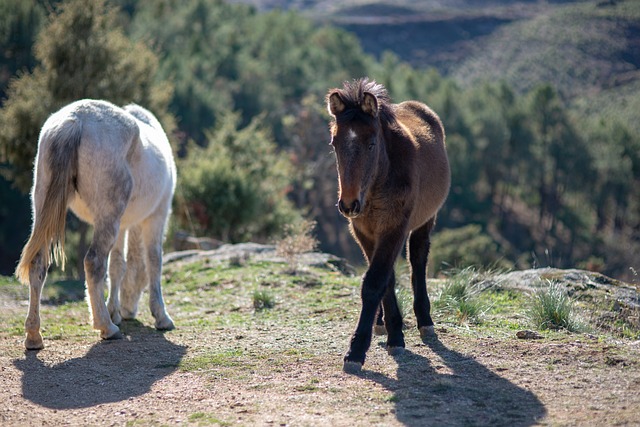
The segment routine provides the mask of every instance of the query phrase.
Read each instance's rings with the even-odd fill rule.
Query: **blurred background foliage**
[[[432,10],[431,2],[397,2],[396,6],[342,2],[308,2],[309,9],[287,11],[288,1],[276,2],[284,10],[269,10],[258,0],[248,4],[218,0],[102,0],[98,1],[6,0],[0,4],[0,230],[0,273],[11,275],[30,227],[29,189],[39,129],[48,115],[63,105],[78,98],[104,98],[121,105],[135,101],[159,115],[178,156],[179,181],[171,228],[228,242],[273,241],[288,224],[314,219],[320,248],[359,263],[363,260],[335,206],[337,186],[334,158],[330,150],[324,96],[329,89],[355,77],[369,76],[384,84],[395,101],[418,99],[430,105],[444,120],[453,179],[450,197],[440,213],[434,238],[430,274],[452,267],[524,268],[538,266],[593,268],[622,279],[636,280],[640,264],[640,130],[637,119],[640,88],[640,4],[629,0],[612,2],[578,1],[544,3],[496,1],[490,7],[471,2],[446,2]],[[91,231],[70,217],[70,258],[78,261]],[[66,273],[79,276],[79,267]]]

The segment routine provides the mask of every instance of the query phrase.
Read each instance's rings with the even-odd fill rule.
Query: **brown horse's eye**
[[[371,151],[375,146],[375,142],[373,141],[371,142],[370,142],[368,146],[368,150]]]

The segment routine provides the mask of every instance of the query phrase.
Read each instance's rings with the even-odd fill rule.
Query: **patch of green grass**
[[[412,291],[405,286],[397,284],[395,288],[395,292],[398,305],[401,314],[404,319],[410,312],[412,308],[413,298]]]
[[[265,290],[256,290],[253,294],[252,299],[253,303],[253,307],[257,310],[272,309],[275,305],[275,299],[273,295],[269,291]]]
[[[509,289],[491,288],[486,291],[481,293],[479,297],[488,306],[490,306],[491,313],[498,315],[505,314],[509,315],[518,310],[524,305],[526,304],[526,299],[524,293]]]
[[[534,327],[545,330],[548,329],[564,329],[571,332],[582,332],[586,330],[586,326],[578,319],[573,300],[567,294],[563,286],[555,282],[549,281],[545,281],[539,289],[535,292],[531,298],[529,308],[527,312],[529,318]]]
[[[216,425],[223,426],[228,426],[232,425],[232,423],[218,419],[215,415],[203,412],[196,412],[189,415],[188,420],[191,423],[195,423],[200,426]]]
[[[180,369],[187,372],[208,370],[210,369],[222,367],[236,367],[241,365],[240,357],[243,357],[243,352],[237,349],[201,354],[181,361],[179,365]]]
[[[479,296],[482,291],[484,283],[484,275],[472,268],[466,268],[456,272],[449,277],[441,291],[439,296],[434,303],[435,307],[445,311],[452,315],[457,323],[461,324],[470,323],[479,323],[482,316],[488,309],[486,302],[482,300]]]
[[[62,304],[68,302],[84,301],[85,297],[85,285],[84,281],[69,279],[61,279],[45,283],[43,288],[41,300],[43,303],[54,304]]]
[[[617,319],[613,325],[614,331],[616,331],[621,338],[626,338],[634,340],[640,339],[640,328],[637,326],[630,323],[623,319]]]
[[[297,386],[296,385],[295,390],[301,392],[314,392],[319,390],[319,387],[316,385],[319,384],[319,380],[316,378],[311,378],[308,384]]]
[[[0,275],[0,295],[5,295],[13,299],[20,300],[25,300],[29,298],[29,287],[20,283],[15,277],[3,276]]]

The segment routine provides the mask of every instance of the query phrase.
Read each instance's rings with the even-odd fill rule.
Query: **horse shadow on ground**
[[[408,426],[509,426],[524,427],[536,424],[547,414],[545,407],[531,391],[522,388],[501,377],[473,359],[448,348],[435,336],[423,341],[441,360],[431,361],[424,357],[408,350],[394,358],[398,364],[397,379],[378,373],[366,370],[358,374],[364,378],[375,381],[394,393],[391,399],[395,404],[395,415],[397,420]]]
[[[36,404],[53,409],[73,409],[90,407],[100,404],[122,401],[147,393],[154,383],[175,371],[186,352],[186,347],[172,343],[165,338],[164,333],[143,325],[138,321],[124,321],[120,326],[125,339],[120,340],[97,342],[84,356],[67,360],[57,364],[46,363],[40,358],[37,351],[25,351],[25,358],[15,359],[13,364],[23,372],[22,383],[23,397]]]

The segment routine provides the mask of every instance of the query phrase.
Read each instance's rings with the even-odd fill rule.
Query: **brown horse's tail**
[[[61,265],[63,271],[65,266],[64,240],[66,215],[69,198],[74,190],[73,180],[77,173],[78,155],[77,150],[81,140],[82,132],[82,123],[77,119],[71,118],[43,131],[41,138],[39,150],[46,150],[38,161],[46,162],[44,166],[49,169],[49,182],[37,182],[47,178],[38,174],[38,166],[34,176],[35,180],[32,197],[34,221],[30,237],[22,252],[20,260],[15,273],[19,281],[25,284],[29,284],[29,275],[32,264],[38,253],[42,251],[44,265],[49,267],[52,254],[56,263]],[[39,194],[44,194],[44,200],[36,200]],[[39,185],[43,191],[36,194]]]

